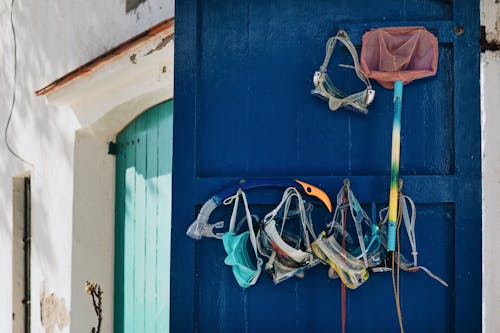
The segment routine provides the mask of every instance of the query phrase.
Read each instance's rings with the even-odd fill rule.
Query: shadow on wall
[[[145,2],[147,0],[126,0],[126,11],[127,13],[137,8],[140,4]]]
[[[14,89],[14,71],[16,71],[15,94],[15,102],[11,121],[8,131],[8,140],[13,150],[22,157],[36,165],[32,172],[35,187],[44,181],[46,170],[62,171],[68,174],[71,169],[72,133],[78,125],[73,115],[65,110],[48,109],[43,99],[34,97],[33,92],[45,73],[52,73],[55,66],[57,70],[62,70],[61,62],[50,61],[54,56],[58,48],[48,48],[42,42],[44,38],[38,38],[46,29],[32,29],[36,27],[45,25],[38,21],[42,20],[44,9],[48,15],[49,9],[35,2],[29,9],[23,2],[14,2],[13,20],[16,40],[16,57],[14,57],[14,37],[10,24],[5,24],[1,29],[0,51],[2,72],[0,85],[8,88],[0,90],[0,97],[3,104],[2,109],[7,111],[0,113],[1,140],[0,157],[2,161],[0,165],[0,181],[4,184],[10,184],[12,176],[32,167],[21,162],[11,155],[5,144],[4,135],[5,128],[11,107]],[[11,220],[10,208],[11,204],[10,186],[4,186],[0,192],[0,204],[2,208],[0,218],[0,230],[10,239],[10,228],[6,222]],[[2,22],[10,22],[10,1],[5,1],[1,11]],[[59,7],[51,5],[49,18],[64,17],[58,14]],[[49,196],[64,196],[66,193],[50,193],[51,188],[47,188],[45,193]],[[42,213],[33,217],[40,221],[41,215],[47,215]],[[23,25],[22,22],[31,22]],[[31,11],[37,11],[36,15]]]

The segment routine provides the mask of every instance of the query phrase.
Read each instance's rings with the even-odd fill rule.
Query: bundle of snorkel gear
[[[376,216],[373,205],[371,218],[362,207],[350,187],[350,181],[346,179],[336,198],[336,206],[334,210],[327,194],[319,188],[302,181],[257,181],[243,182],[210,198],[201,208],[196,219],[188,229],[187,235],[194,239],[211,238],[221,239],[227,256],[224,261],[226,265],[231,266],[235,278],[240,287],[247,288],[257,283],[262,270],[269,272],[275,284],[282,282],[293,277],[303,277],[305,271],[321,263],[329,267],[328,274],[329,278],[339,278],[347,288],[356,289],[367,281],[371,273],[388,272],[393,270],[388,261],[389,257],[387,249],[387,207],[379,211],[379,222],[375,222]],[[447,287],[447,284],[425,267],[418,266],[415,231],[416,211],[415,205],[411,198],[400,193],[401,221],[406,228],[412,251],[413,262],[408,260],[397,250],[396,254],[398,267],[405,271],[414,272],[421,270]],[[268,187],[284,188],[280,202],[260,220],[257,215],[252,214],[245,191]],[[329,212],[333,212],[333,217],[324,230],[317,236],[312,219],[313,203],[308,200],[311,196],[319,200]],[[233,205],[227,231],[221,232],[226,224],[223,220],[210,225],[209,221],[212,211],[222,205]],[[244,215],[238,220],[240,203],[242,203]],[[355,235],[349,232],[355,229]],[[241,231],[245,225],[247,230]]]
[[[345,332],[346,312],[346,288],[357,289],[368,281],[370,275],[375,273],[392,272],[393,287],[400,326],[403,333],[402,315],[399,300],[399,284],[400,270],[413,273],[421,270],[446,287],[447,283],[433,273],[429,269],[418,264],[415,229],[416,215],[416,207],[412,199],[401,192],[403,180],[399,180],[398,199],[397,238],[397,247],[394,252],[388,251],[388,207],[382,208],[377,216],[375,203],[372,203],[371,218],[362,207],[350,187],[350,181],[346,179],[336,197],[336,205],[334,210],[327,194],[319,188],[300,180],[286,181],[243,181],[238,184],[209,198],[201,208],[196,219],[188,229],[187,235],[196,240],[204,238],[214,238],[222,241],[226,256],[223,262],[230,267],[238,285],[244,289],[256,284],[263,270],[269,273],[274,283],[278,284],[293,277],[303,278],[306,270],[319,266],[327,266],[328,277],[332,279],[340,278],[342,291],[342,332]],[[276,187],[283,192],[280,202],[260,220],[252,211],[245,192]],[[314,206],[309,197],[315,197],[315,203],[320,202],[334,216],[319,235],[315,233],[312,213]],[[209,223],[211,213],[221,205],[232,206],[232,211],[226,232],[224,221]],[[405,227],[411,249],[412,262],[401,253],[401,240],[399,236],[401,227]],[[238,220],[238,213],[243,210],[243,216]],[[241,203],[244,209],[239,209]]]
[[[327,194],[319,188],[300,180],[286,181],[257,181],[243,182],[212,197],[202,206],[196,219],[188,229],[187,235],[198,241],[204,237],[221,239],[226,253],[225,264],[231,266],[233,274],[239,286],[246,288],[256,284],[263,269],[269,273],[275,285],[293,277],[303,278],[306,270],[323,265],[328,266],[328,278],[340,278],[342,291],[342,332],[345,332],[346,300],[346,288],[357,289],[368,281],[370,274],[392,272],[393,288],[400,328],[404,333],[399,297],[400,270],[411,272],[423,271],[430,277],[447,287],[447,283],[428,269],[418,264],[415,229],[416,208],[412,199],[402,193],[402,181],[399,177],[400,125],[403,85],[420,78],[436,75],[438,54],[437,39],[423,27],[391,27],[370,30],[364,34],[360,61],[356,49],[345,30],[341,30],[327,41],[325,59],[313,76],[314,89],[310,93],[327,101],[330,110],[345,109],[366,115],[375,97],[369,78],[373,78],[385,88],[394,88],[394,111],[392,141],[390,194],[388,207],[381,209],[377,217],[375,202],[369,217],[350,188],[350,181],[346,179],[336,197],[336,205],[334,210]],[[351,55],[354,64],[338,66],[352,69],[366,88],[361,91],[349,94],[336,87],[328,73],[328,66],[338,41]],[[283,189],[281,201],[261,219],[252,213],[245,192],[270,187]],[[316,235],[312,219],[313,203],[308,200],[314,196],[334,215],[322,232]],[[233,209],[227,231],[221,232],[224,228],[224,221],[208,224],[212,211],[219,206],[233,204]],[[403,225],[406,230],[413,260],[408,260],[401,252],[400,230]],[[237,224],[240,198],[243,204],[244,215]],[[240,231],[246,224],[248,231]]]

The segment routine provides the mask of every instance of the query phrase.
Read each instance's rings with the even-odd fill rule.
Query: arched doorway
[[[143,113],[130,124],[117,136],[116,169],[115,242],[115,332],[167,332],[169,327],[170,297],[169,285],[170,277],[170,241],[171,219],[173,100],[155,106]]]

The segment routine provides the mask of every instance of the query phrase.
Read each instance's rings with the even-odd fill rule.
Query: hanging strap
[[[416,268],[418,266],[417,259],[418,254],[416,246],[415,224],[416,216],[416,209],[415,205],[413,201],[410,197],[402,195],[401,200],[403,219],[411,247],[413,259],[413,264]],[[407,202],[410,204],[411,212],[411,217],[408,211]]]
[[[403,256],[402,253],[400,256],[401,260],[399,264],[403,270],[414,272],[421,270],[428,274],[432,278],[448,288],[448,284],[444,280],[434,274],[427,268],[423,266],[418,266],[417,259],[418,253],[416,245],[415,223],[416,219],[416,207],[414,201],[408,196],[402,195],[400,201],[402,208],[402,217],[412,250],[413,263],[408,262]],[[387,210],[388,212],[388,206],[379,212],[379,218],[381,221],[381,226],[387,223],[388,217]],[[410,210],[408,210],[408,206],[407,201],[410,206]]]
[[[303,230],[303,236],[307,253],[308,252],[311,253],[310,241],[309,234],[310,232],[312,237],[316,238],[312,223],[308,220],[304,203],[300,193],[295,187],[290,187],[285,190],[280,203],[270,212],[264,217],[263,223],[265,224],[275,219],[282,207],[283,209],[283,216],[281,226],[280,237],[282,234],[291,203],[292,198],[297,198],[297,209],[298,209],[301,222],[301,226]]]
[[[349,207],[352,218],[354,222],[362,257],[365,268],[369,268],[368,258],[363,232],[363,221],[371,228],[372,222],[366,213],[362,208],[354,194],[350,189],[350,183],[348,179],[346,179],[343,186],[337,195],[337,206],[335,211],[333,220],[330,225],[329,234],[334,230],[340,233],[344,241],[352,244],[352,239],[346,229],[345,223],[347,223],[347,219],[342,217],[342,212],[345,208]],[[344,200],[344,195],[346,195],[346,200]],[[338,221],[340,216],[340,222]]]
[[[255,256],[257,260],[257,269],[260,270],[260,266],[258,263],[260,259],[258,255],[257,246],[256,235],[254,231],[252,220],[252,215],[250,212],[248,202],[245,193],[240,187],[237,192],[234,196],[229,197],[224,200],[224,205],[229,205],[234,202],[233,209],[230,220],[229,231],[234,233],[235,229],[236,219],[238,211],[239,201],[240,195],[243,201],[245,212],[245,217],[247,221],[249,232],[249,236],[252,247],[254,251]],[[260,272],[251,280],[255,281],[258,279]]]
[[[334,230],[339,233],[344,237],[345,237],[348,242],[352,243],[352,240],[350,236],[347,232],[343,230],[344,228],[344,220],[342,216],[342,212],[346,205],[343,201],[344,187],[342,187],[337,194],[336,199],[336,206],[334,214],[332,221],[326,226],[329,227],[328,234],[328,237]]]
[[[346,31],[344,30],[339,30],[336,36],[332,37],[327,41],[325,58],[319,70],[320,74],[326,73],[329,62],[334,49],[338,40],[347,48],[350,53],[354,63],[354,66],[346,65],[339,65],[346,68],[350,68],[354,69],[359,79],[362,80],[371,90],[371,85],[369,79],[363,72],[360,65],[357,51],[355,47],[352,43]]]
[[[364,240],[362,226],[363,221],[370,221],[370,220],[365,211],[361,207],[358,201],[350,189],[348,184],[346,190],[348,193],[348,197],[351,215],[354,221],[362,256],[364,262],[365,268],[369,268],[368,264],[367,253]],[[369,225],[371,228],[371,221]]]

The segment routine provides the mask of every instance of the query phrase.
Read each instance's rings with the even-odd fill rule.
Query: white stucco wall
[[[498,129],[500,122],[500,51],[486,51],[481,57],[481,95],[482,151],[483,225],[482,224],[483,244],[482,248],[483,254],[483,332],[500,332],[500,265],[498,265],[498,255],[500,251],[500,137]],[[481,24],[486,27],[486,37],[489,42],[500,42],[500,3],[495,0],[483,0],[481,4]]]
[[[500,161],[500,136],[498,130],[500,122],[500,95],[500,52],[486,52],[481,59],[481,68],[483,92],[482,97],[483,106],[481,118],[482,124],[482,149],[483,163],[482,167],[483,205],[483,310],[483,320],[484,332],[498,332],[500,328],[500,269],[498,258],[500,251]]]
[[[16,152],[33,164],[31,166],[20,162],[7,151],[3,137],[12,95],[14,66],[12,33],[9,26],[11,0],[0,0],[0,126],[1,130],[0,159],[0,280],[4,297],[0,298],[0,332],[12,333],[12,191],[11,186],[13,177],[27,170],[31,170],[32,186],[32,279],[31,289],[32,315],[32,332],[46,332],[41,321],[40,301],[43,295],[61,305],[60,309],[70,311],[71,297],[71,275],[73,200],[73,182],[75,131],[81,127],[80,121],[69,108],[48,106],[43,98],[35,96],[33,92],[57,78],[157,23],[174,15],[173,1],[157,0],[148,0],[131,13],[125,14],[125,0],[95,0],[77,1],[55,0],[48,3],[44,1],[16,1],[14,7],[14,22],[17,40],[17,69],[16,102],[11,125],[9,129],[9,141]],[[65,323],[61,330],[56,324],[54,332],[69,332],[70,323]],[[75,317],[79,313],[69,313]]]

